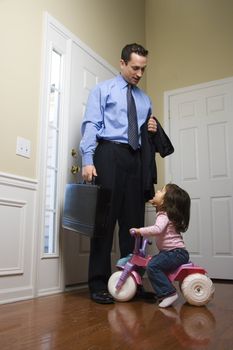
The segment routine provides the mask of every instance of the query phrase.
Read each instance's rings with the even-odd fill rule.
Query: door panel
[[[174,154],[170,157],[170,167],[173,182],[178,184],[187,190],[191,198],[191,217],[190,226],[184,236],[187,247],[191,253],[191,259],[207,269],[211,277],[233,279],[233,205],[232,201],[233,187],[233,80],[227,80],[223,82],[184,89],[170,94],[169,98],[170,120],[170,136],[175,148]]]
[[[81,172],[73,175],[71,172],[72,165],[76,165],[81,166],[81,158],[79,154],[79,145],[81,137],[81,132],[80,132],[83,115],[90,90],[100,81],[112,78],[114,76],[114,72],[108,66],[86,51],[80,46],[74,42],[72,43],[71,66],[71,73],[70,77],[71,81],[70,90],[70,104],[69,127],[68,148],[69,152],[68,156],[67,183],[70,183],[82,181]],[[73,285],[85,283],[87,282],[87,276],[89,252],[89,238],[74,232],[66,230],[64,230],[63,240],[64,244],[64,257],[65,279],[65,285]],[[113,260],[115,263],[118,245],[115,238],[113,249]]]

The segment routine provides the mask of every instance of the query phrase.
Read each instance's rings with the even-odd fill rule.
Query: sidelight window
[[[43,254],[57,254],[57,245],[59,226],[58,217],[59,219],[58,210],[58,198],[57,194],[58,190],[58,181],[59,159],[58,155],[59,149],[60,123],[61,99],[62,89],[61,91],[62,73],[62,54],[53,49],[51,50],[51,59],[48,103],[47,132],[46,143],[47,147],[46,152],[45,186],[44,213],[44,233]]]

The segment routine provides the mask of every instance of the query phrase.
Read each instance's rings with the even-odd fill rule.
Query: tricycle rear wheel
[[[214,291],[215,289],[213,284],[210,278],[207,276],[203,274],[198,273],[194,273],[187,276],[183,281],[181,288],[184,297],[187,301],[188,303],[192,305],[201,306],[207,304],[213,297]]]

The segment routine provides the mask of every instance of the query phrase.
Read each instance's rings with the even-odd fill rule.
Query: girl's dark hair
[[[122,50],[121,55],[121,59],[127,64],[131,57],[131,54],[134,53],[138,54],[138,55],[146,57],[148,54],[148,50],[147,50],[142,46],[138,44],[134,43],[133,44],[129,44],[125,46]]]
[[[177,230],[181,232],[185,232],[188,229],[190,217],[190,211],[191,201],[189,196],[187,192],[178,186],[174,184],[167,184],[165,187],[166,192],[164,196],[164,200],[162,204],[159,208],[160,211],[165,211],[167,214],[169,219],[174,225]]]

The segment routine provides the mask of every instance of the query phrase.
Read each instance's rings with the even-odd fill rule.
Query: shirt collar
[[[116,79],[122,89],[126,87],[128,84],[128,82],[123,78],[124,77],[120,74],[116,76]]]

